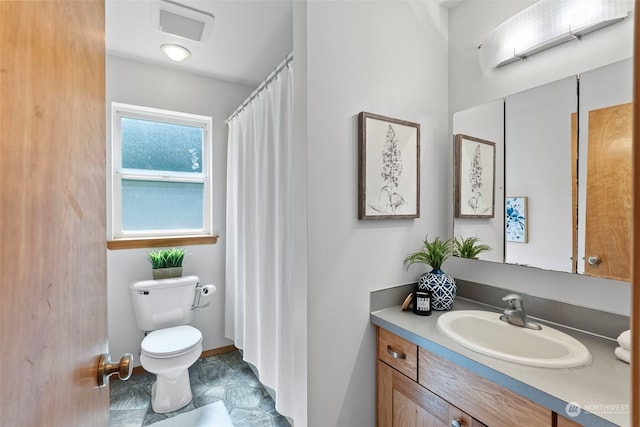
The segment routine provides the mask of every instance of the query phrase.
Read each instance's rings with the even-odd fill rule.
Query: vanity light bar
[[[510,18],[495,29],[484,38],[480,47],[480,57],[483,70],[502,67],[572,40],[578,40],[585,35],[620,21],[627,17],[632,9],[632,0],[541,0]]]

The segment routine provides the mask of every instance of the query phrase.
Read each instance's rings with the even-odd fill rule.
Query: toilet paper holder
[[[210,301],[203,305],[202,306],[200,301],[202,296],[207,296],[213,294],[216,290],[216,286],[211,284],[207,285],[203,285],[199,282],[197,282],[195,290],[194,301],[191,308],[193,310],[197,310],[202,309],[210,305]]]

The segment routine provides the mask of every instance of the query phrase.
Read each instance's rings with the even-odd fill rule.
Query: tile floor
[[[147,373],[135,375],[126,381],[110,381],[110,427],[135,427],[146,426],[181,413],[186,412],[219,400],[223,400],[235,426],[240,427],[291,427],[286,418],[276,412],[274,402],[249,367],[243,360],[239,351],[234,351],[199,360],[189,369],[193,398],[192,402],[184,408],[169,414],[156,414],[152,409],[150,404],[152,384],[155,376]]]

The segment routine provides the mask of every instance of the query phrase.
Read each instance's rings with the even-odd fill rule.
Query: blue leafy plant
[[[395,213],[398,207],[406,203],[404,197],[397,191],[399,186],[399,179],[402,173],[402,164],[401,151],[392,125],[388,126],[385,142],[381,153],[382,163],[381,175],[383,183],[379,193],[379,198],[380,204],[368,204],[373,209],[382,213]]]

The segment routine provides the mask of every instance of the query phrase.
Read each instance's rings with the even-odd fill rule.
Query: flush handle
[[[108,384],[109,376],[117,373],[119,379],[126,380],[131,376],[133,368],[133,355],[129,353],[122,355],[118,363],[112,363],[110,356],[107,352],[101,355],[98,365],[97,376],[98,386],[102,387]]]

